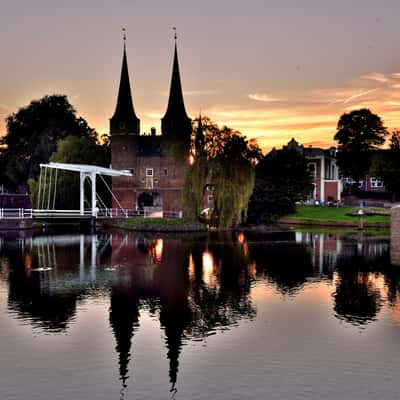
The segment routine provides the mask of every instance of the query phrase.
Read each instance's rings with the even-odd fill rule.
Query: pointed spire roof
[[[139,121],[135,113],[132,97],[131,90],[128,68],[127,58],[126,53],[126,38],[124,32],[124,40],[123,57],[118,95],[116,108],[112,119],[127,120],[131,120],[133,119]]]
[[[188,118],[185,108],[182,89],[179,67],[177,48],[177,38],[175,33],[175,43],[173,64],[172,75],[169,96],[168,104],[166,112],[163,119],[170,117],[180,116],[184,116]]]
[[[197,155],[199,155],[204,149],[204,134],[203,130],[201,113],[200,112],[198,119],[198,124],[196,132],[195,141],[195,147]]]
[[[199,113],[198,122],[197,133],[199,134],[203,134],[202,119],[201,112]]]
[[[134,292],[132,292],[130,287],[126,288],[121,286],[116,286],[112,288],[111,297],[111,301],[109,319],[110,324],[115,337],[116,345],[115,349],[118,354],[119,370],[119,374],[122,385],[123,388],[127,387],[127,381],[129,377],[129,364],[132,357],[131,348],[133,335],[138,327],[139,315],[139,304]]]

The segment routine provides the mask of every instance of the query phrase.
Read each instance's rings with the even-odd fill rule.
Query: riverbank
[[[335,227],[358,227],[358,223],[357,208],[349,206],[333,207],[309,206],[297,206],[295,213],[284,216],[278,221],[279,224],[324,226]],[[364,228],[390,228],[390,209],[364,209],[365,215],[363,216]]]
[[[180,219],[176,218],[152,218],[130,217],[132,218],[116,219],[111,219],[103,221],[99,221],[100,225],[105,228],[115,228],[133,231],[150,232],[203,232],[207,230],[206,225],[199,223],[193,222],[183,218]]]

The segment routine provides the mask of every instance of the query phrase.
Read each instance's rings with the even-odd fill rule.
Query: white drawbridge
[[[40,171],[38,192],[37,199],[37,208],[32,210],[33,216],[69,218],[74,217],[98,217],[100,209],[102,216],[110,217],[114,216],[112,209],[107,209],[104,203],[96,191],[96,179],[98,175],[101,178],[119,208],[113,212],[117,216],[121,214],[127,216],[127,211],[122,208],[118,200],[105,180],[102,176],[133,176],[129,171],[111,169],[92,165],[79,164],[59,163],[51,162],[47,164],[40,164]],[[80,206],[79,210],[59,210],[55,209],[57,193],[58,170],[75,172],[80,174],[80,188],[79,192],[80,200]],[[89,179],[91,190],[91,197],[90,208],[85,209],[85,204],[84,187],[86,179]]]

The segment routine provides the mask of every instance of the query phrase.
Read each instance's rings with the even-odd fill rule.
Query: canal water
[[[230,399],[400,399],[400,268],[390,265],[390,243],[388,237],[346,233],[283,232],[253,235],[238,233],[182,235],[149,235],[102,232],[95,235],[73,234],[38,234],[31,237],[2,237],[0,243],[0,400],[69,399]]]

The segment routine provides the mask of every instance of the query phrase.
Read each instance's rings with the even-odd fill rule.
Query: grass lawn
[[[122,220],[127,224],[134,225],[186,225],[191,223],[191,222],[185,219],[181,218],[150,218],[136,217],[133,217]]]
[[[200,231],[206,229],[205,225],[182,218],[152,218],[134,217],[126,218],[120,219],[113,221],[111,220],[106,222],[111,226],[123,228],[128,229],[140,230],[169,231]]]
[[[346,215],[347,213],[357,211],[357,208],[349,206],[335,207],[307,206],[297,206],[295,213],[284,216],[282,219],[287,220],[287,219],[308,222],[347,222],[358,223],[358,217],[354,216]],[[372,225],[375,223],[390,223],[390,216],[386,215],[373,215],[369,216],[363,216],[365,225]]]

